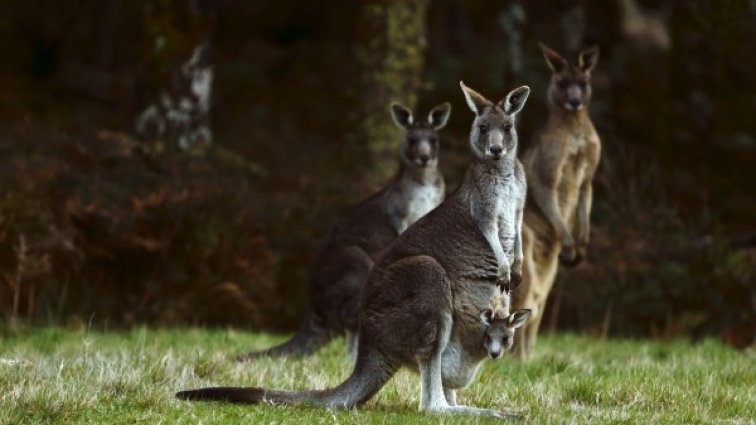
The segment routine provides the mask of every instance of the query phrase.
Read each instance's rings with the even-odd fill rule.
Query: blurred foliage
[[[356,2],[347,0],[197,1],[192,4],[218,3],[212,17],[198,18],[178,1],[75,0],[65,3],[0,0],[0,169],[2,196],[0,247],[3,277],[0,303],[7,318],[14,302],[11,281],[21,267],[28,276],[18,306],[21,316],[28,314],[29,289],[34,288],[33,316],[58,320],[73,314],[128,323],[137,321],[238,323],[282,328],[296,323],[306,309],[307,264],[337,213],[383,184],[392,164],[385,157],[399,142],[388,113],[388,101],[416,103],[421,114],[442,101],[452,101],[453,114],[442,134],[441,168],[452,190],[460,181],[469,160],[466,138],[472,116],[459,93],[459,79],[494,98],[523,83],[534,89],[519,124],[522,145],[545,119],[548,71],[536,47],[539,39],[572,57],[580,47],[599,43],[602,53],[593,80],[591,114],[605,147],[594,193],[594,228],[589,262],[574,271],[561,270],[553,307],[554,326],[639,335],[671,335],[679,333],[756,334],[753,245],[733,244],[756,233],[756,124],[751,116],[756,104],[754,62],[750,40],[756,39],[756,7],[747,0],[709,1],[638,0],[638,4],[669,32],[669,46],[629,31],[618,2],[585,2],[577,0]],[[204,157],[157,150],[155,143],[120,149],[135,142],[117,131],[131,131],[136,113],[154,98],[174,55],[179,59],[208,30],[217,62],[213,99],[215,147]]]
[[[73,138],[32,133],[7,140],[13,147],[3,144],[4,164],[0,178],[0,261],[3,283],[0,287],[0,309],[6,317],[62,321],[73,316],[86,319],[94,315],[98,324],[108,320],[126,324],[146,321],[154,323],[230,323],[264,325],[286,299],[276,295],[271,283],[277,259],[261,231],[260,213],[254,209],[259,195],[249,184],[258,178],[259,170],[234,155],[213,149],[203,158],[174,154],[159,143],[141,143],[121,133],[102,131],[93,137]]]

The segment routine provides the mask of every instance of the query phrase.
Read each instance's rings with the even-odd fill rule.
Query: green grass
[[[372,400],[359,410],[337,411],[301,407],[237,406],[218,403],[181,402],[172,397],[176,390],[212,385],[247,385],[283,388],[320,388],[340,382],[351,370],[341,342],[332,344],[314,358],[298,361],[267,360],[243,364],[234,363],[229,357],[249,349],[267,347],[281,338],[229,330],[156,330],[138,329],[126,332],[99,332],[56,328],[20,329],[0,328],[0,424],[49,423],[207,424],[222,423],[332,424],[337,423],[381,424],[494,423],[494,419],[470,417],[441,417],[417,413],[419,388],[416,376],[402,371]],[[515,409],[527,416],[527,423],[585,423],[753,424],[756,417],[756,355],[752,352],[738,352],[711,341],[696,345],[684,342],[664,343],[624,340],[601,341],[588,337],[560,335],[542,337],[534,360],[525,364],[508,358],[486,362],[474,384],[459,393],[459,402],[484,407]]]

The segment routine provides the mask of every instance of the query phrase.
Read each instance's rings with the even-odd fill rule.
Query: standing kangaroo
[[[592,200],[592,180],[599,161],[601,146],[599,138],[588,114],[588,108],[591,97],[590,73],[597,64],[599,52],[597,47],[588,48],[580,53],[577,64],[571,64],[555,51],[541,43],[540,47],[552,74],[547,96],[549,114],[546,125],[535,136],[533,141],[523,153],[522,159],[528,181],[529,194],[525,212],[523,232],[525,262],[522,286],[513,295],[513,305],[517,308],[528,306],[534,309],[531,319],[515,340],[515,352],[525,360],[532,352],[546,301],[556,276],[558,261],[567,266],[574,266],[584,258],[589,239],[590,215]]]
[[[413,223],[440,204],[445,197],[445,182],[437,168],[439,148],[437,132],[446,125],[451,111],[450,103],[444,103],[432,109],[426,120],[415,120],[410,110],[398,103],[392,103],[391,110],[395,124],[407,132],[399,150],[400,163],[398,172],[386,187],[347,211],[332,228],[325,243],[317,254],[311,267],[310,292],[310,313],[300,330],[289,340],[275,347],[239,356],[237,360],[246,360],[264,356],[301,356],[313,353],[337,335],[347,334],[349,354],[355,353],[360,293],[378,255]]]
[[[474,159],[460,187],[443,203],[402,234],[384,253],[370,275],[362,294],[359,316],[360,336],[357,359],[352,373],[340,386],[320,391],[285,391],[256,388],[209,388],[179,392],[176,397],[193,400],[223,400],[242,403],[306,404],[335,408],[349,408],[366,402],[384,386],[401,366],[419,370],[421,386],[420,410],[444,413],[465,413],[502,417],[508,416],[500,411],[455,405],[453,390],[461,385],[452,381],[459,369],[475,369],[464,362],[479,362],[477,354],[456,356],[456,352],[466,352],[466,322],[477,321],[481,310],[500,297],[506,297],[504,305],[509,306],[509,292],[517,283],[517,255],[520,237],[520,223],[526,190],[523,169],[516,156],[517,136],[514,125],[515,115],[523,108],[530,88],[521,87],[510,92],[504,100],[495,104],[460,83],[468,104],[476,115],[470,136],[470,144]]]

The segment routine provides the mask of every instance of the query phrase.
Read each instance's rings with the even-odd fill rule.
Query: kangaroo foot
[[[453,406],[447,406],[433,411],[442,414],[463,414],[488,417],[492,417],[500,419],[513,420],[523,420],[525,417],[512,411],[507,411],[474,407],[470,406],[457,405]]]

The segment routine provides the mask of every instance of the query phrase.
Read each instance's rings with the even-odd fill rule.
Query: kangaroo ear
[[[410,128],[413,122],[413,118],[412,113],[409,109],[400,103],[394,101],[391,105],[391,112],[394,122],[397,126],[401,128],[406,129]]]
[[[460,80],[460,86],[465,96],[466,101],[471,111],[478,115],[482,115],[483,111],[486,106],[490,106],[493,104],[483,96],[474,90],[468,87]]]
[[[524,325],[527,321],[531,314],[531,310],[527,309],[521,309],[509,315],[507,319],[507,323],[509,328],[515,329],[519,328]]]
[[[547,64],[551,70],[555,73],[559,73],[567,67],[568,61],[562,57],[559,53],[539,41],[539,46],[542,53]]]
[[[491,309],[485,309],[481,311],[480,316],[481,322],[487,326],[490,326],[493,319],[493,310]]]
[[[511,91],[499,104],[506,114],[511,116],[519,113],[524,106],[530,92],[530,88],[527,86],[521,86]]]
[[[430,112],[428,116],[428,124],[435,130],[439,130],[446,125],[450,115],[451,110],[451,106],[449,102],[445,102],[433,108]]]
[[[597,45],[585,49],[580,52],[578,60],[578,65],[581,70],[586,73],[590,73],[596,65],[598,61],[599,55],[599,48]]]

